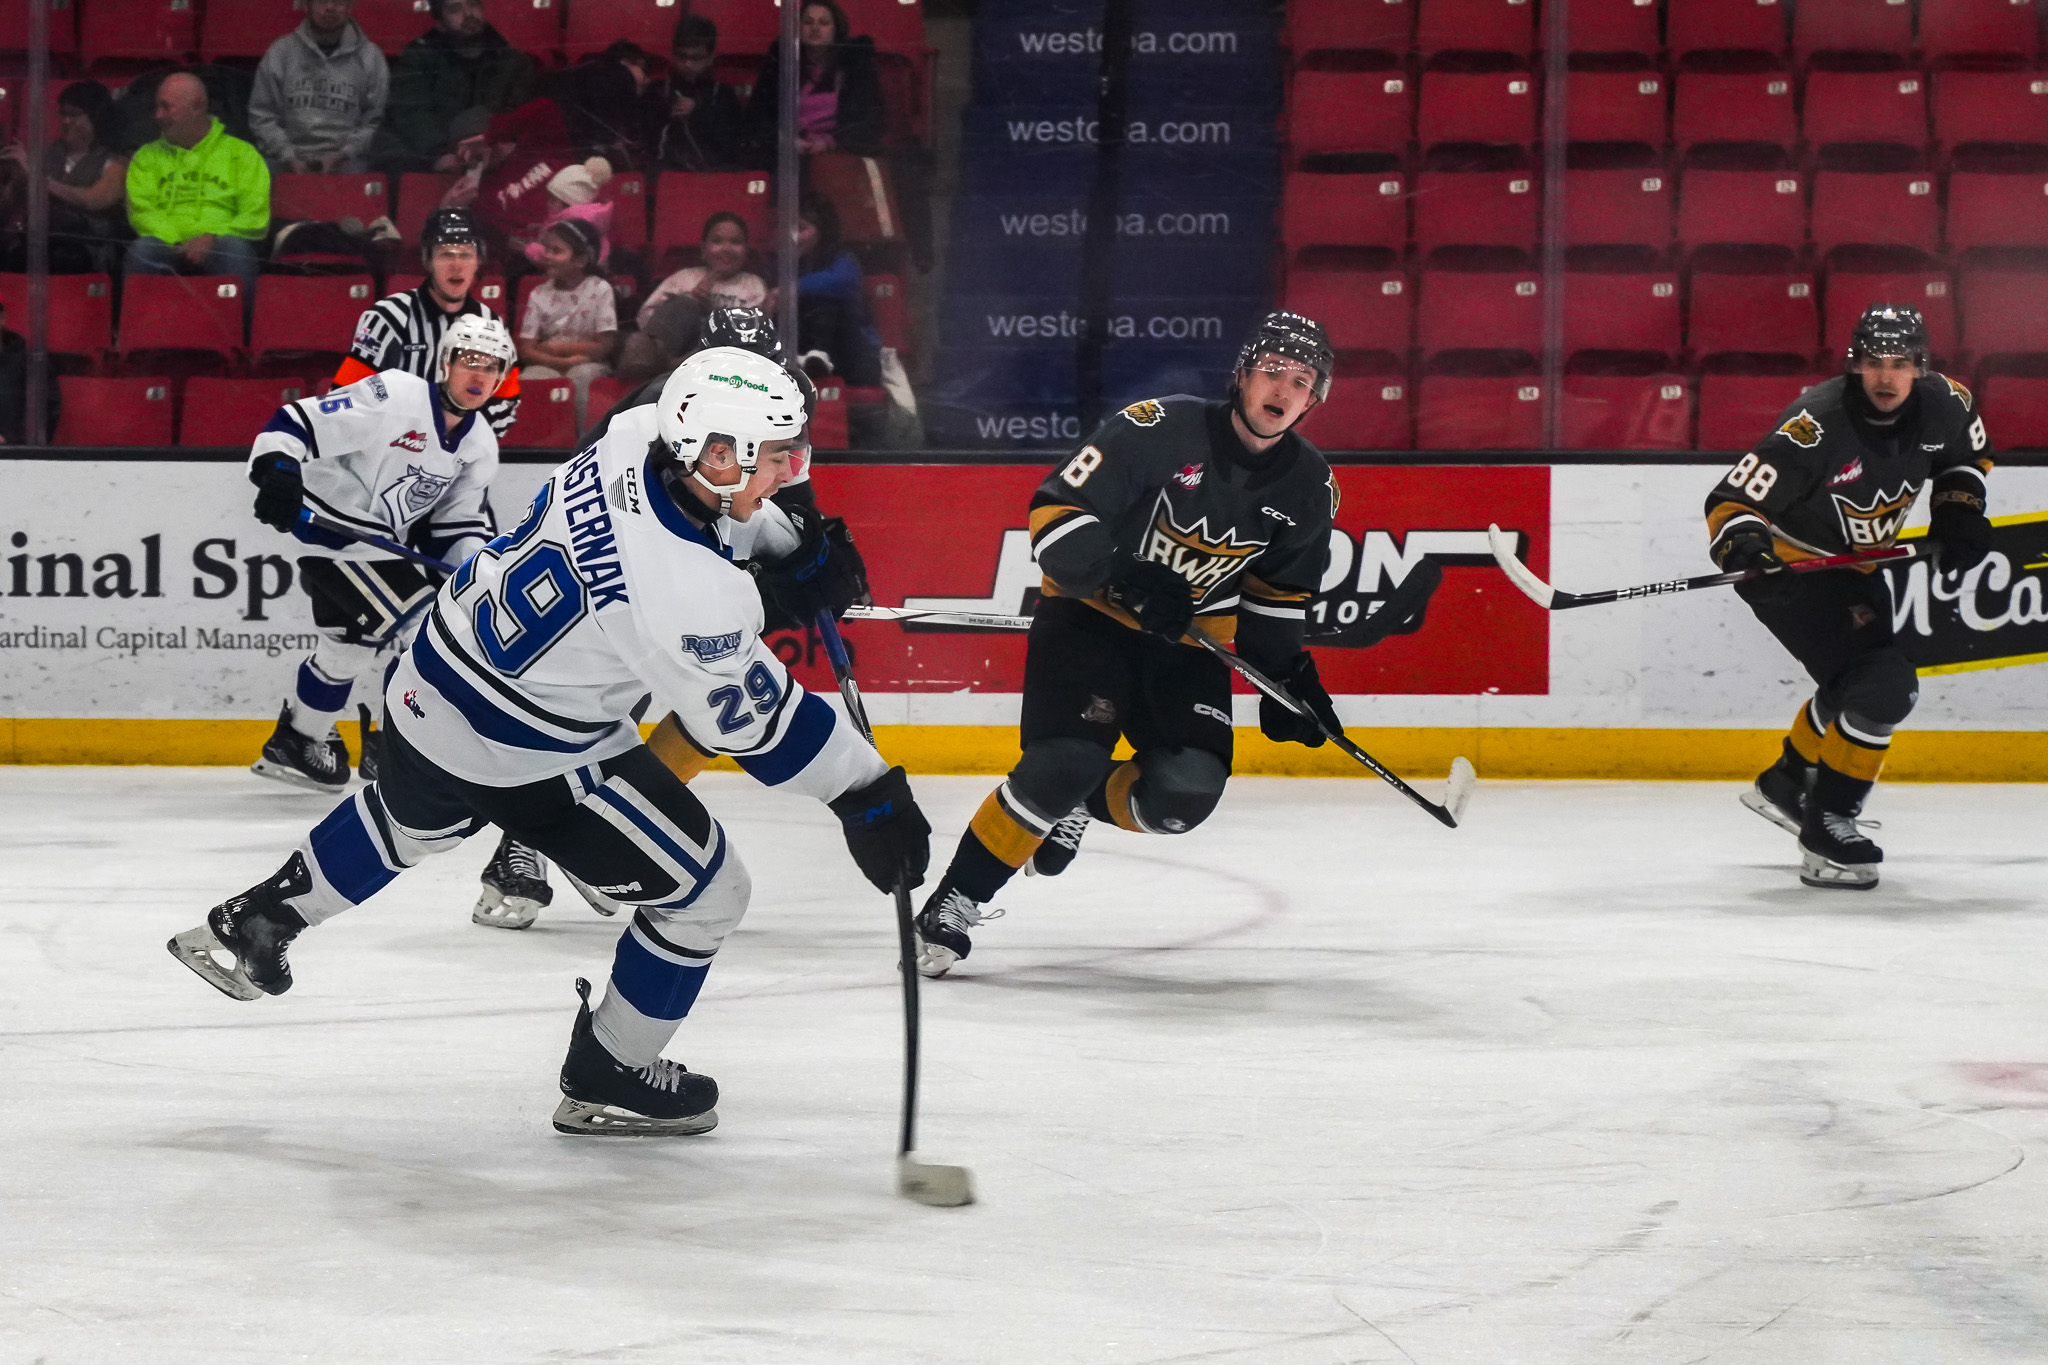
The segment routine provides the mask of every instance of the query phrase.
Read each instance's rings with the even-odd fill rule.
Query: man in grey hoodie
[[[390,81],[385,57],[352,19],[353,0],[305,0],[305,21],[272,44],[257,67],[249,110],[251,137],[275,172],[356,172],[368,169],[368,152],[384,116]]]

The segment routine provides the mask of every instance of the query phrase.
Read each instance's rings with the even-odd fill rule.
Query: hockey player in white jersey
[[[349,780],[346,752],[333,728],[359,684],[368,698],[379,696],[401,632],[436,586],[416,566],[366,546],[343,532],[371,533],[459,563],[496,533],[488,492],[499,463],[496,436],[478,412],[517,355],[509,334],[494,317],[461,317],[444,333],[433,382],[396,370],[370,375],[321,396],[281,406],[254,442],[249,461],[258,519],[334,556],[299,558],[299,580],[310,596],[320,643],[298,668],[294,689],[284,702],[277,725],[252,771],[315,790],[339,790]]]
[[[805,427],[800,392],[778,364],[742,351],[700,352],[672,375],[658,405],[631,411],[550,478],[517,529],[479,550],[440,591],[386,689],[390,722],[380,775],[321,820],[272,877],[214,907],[204,924],[171,939],[171,953],[225,994],[244,1000],[290,988],[286,948],[300,932],[366,900],[405,869],[495,823],[635,912],[617,945],[609,985],[595,1011],[583,980],[554,1123],[564,1133],[701,1133],[715,1125],[716,1083],[660,1055],[696,998],[712,958],[747,907],[750,881],[726,833],[676,774],[641,743],[632,712],[649,692],[704,761],[725,753],[764,785],[823,799],[839,817],[854,861],[878,889],[923,881],[931,832],[901,767],[890,767],[845,719],[797,683],[761,638],[764,605],[752,579],[731,561],[797,545],[786,518],[768,502]]]

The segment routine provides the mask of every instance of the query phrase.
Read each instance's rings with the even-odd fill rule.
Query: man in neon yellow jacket
[[[259,265],[258,244],[267,233],[270,215],[270,175],[262,156],[249,142],[230,136],[208,111],[206,88],[196,76],[181,72],[165,77],[159,88],[154,112],[161,138],[138,149],[127,171],[126,190],[130,222],[137,235],[125,254],[129,273],[235,274],[242,277],[245,312],[250,306]]]

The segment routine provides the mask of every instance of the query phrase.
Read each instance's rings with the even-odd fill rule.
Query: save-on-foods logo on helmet
[[[707,376],[708,381],[725,383],[737,389],[749,389],[763,393],[769,392],[768,386],[739,375],[727,375],[714,374]]]

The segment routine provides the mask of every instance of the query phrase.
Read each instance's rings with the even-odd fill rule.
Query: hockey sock
[[[980,903],[989,901],[1034,854],[1055,823],[1033,812],[1018,798],[1011,783],[1006,780],[985,799],[962,836],[945,876],[945,882]]]
[[[1810,822],[1819,814],[1853,815],[1859,813],[1867,796],[1874,786],[1874,779],[1863,779],[1844,773],[1823,760],[1819,766],[1807,817]]]
[[[1891,743],[1892,727],[1873,723],[1844,713],[1836,718],[1823,738],[1820,748],[1820,759],[1824,771],[1830,770],[1864,784],[1865,791],[1879,777]]]
[[[1786,742],[1801,761],[1809,766],[1820,761],[1823,737],[1832,718],[1821,711],[1818,700],[1814,698],[1802,705],[1793,722]]]
[[[309,657],[299,665],[291,706],[287,708],[288,722],[298,732],[316,741],[325,740],[331,728],[347,708],[353,686],[353,677],[335,679],[320,668],[314,658]]]
[[[634,1067],[648,1067],[656,1061],[700,993],[713,953],[680,948],[663,938],[643,908],[619,939],[605,997],[593,1013],[592,1026],[601,1043],[621,1062]]]
[[[391,818],[374,783],[347,797],[307,834],[293,858],[301,860],[309,873],[305,890],[284,897],[312,926],[368,899],[406,869],[433,854],[457,847],[483,824],[475,819],[445,830],[421,832],[406,829]]]
[[[1140,763],[1133,758],[1122,763],[1112,770],[1096,793],[1092,794],[1087,804],[1091,814],[1095,818],[1133,832],[1143,832],[1145,828],[1134,810],[1134,790],[1143,773]]]

